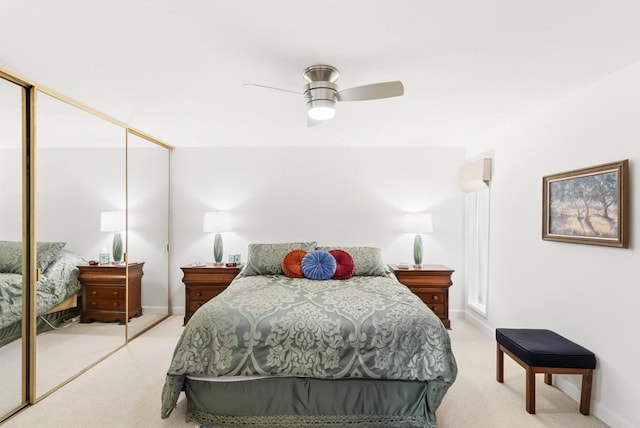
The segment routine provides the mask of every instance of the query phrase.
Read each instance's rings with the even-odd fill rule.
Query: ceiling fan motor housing
[[[333,82],[337,81],[339,74],[338,70],[334,67],[326,65],[315,65],[306,68],[303,73],[303,77],[308,82],[304,87],[304,94],[307,100],[307,104],[309,109],[317,107],[333,107],[337,99],[338,86]]]
[[[304,86],[304,93],[308,103],[319,100],[327,100],[333,103],[337,102],[337,85],[331,82],[325,81],[320,81],[318,82],[313,82],[309,83]]]

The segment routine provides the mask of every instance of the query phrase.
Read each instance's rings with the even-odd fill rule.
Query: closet
[[[128,341],[169,316],[169,215],[170,146],[93,109],[7,71],[0,70],[0,192],[0,375],[4,382],[0,394],[0,422],[22,408],[43,398],[125,345]]]

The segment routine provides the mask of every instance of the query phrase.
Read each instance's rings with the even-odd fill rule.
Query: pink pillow
[[[281,266],[284,273],[287,277],[296,278],[303,278],[305,277],[303,273],[301,264],[302,260],[307,253],[307,251],[302,249],[294,249],[287,253],[281,262]]]
[[[336,258],[336,271],[332,279],[340,280],[344,280],[348,279],[354,275],[355,269],[355,264],[353,259],[351,255],[347,252],[343,250],[336,249],[328,252]]]

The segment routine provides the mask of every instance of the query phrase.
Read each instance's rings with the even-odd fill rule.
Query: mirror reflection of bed
[[[81,288],[78,280],[77,265],[87,263],[79,255],[63,249],[64,243],[59,243],[38,243],[40,266],[43,266],[41,277],[36,285],[36,305],[39,315],[37,319],[37,332],[42,332],[57,328],[63,323],[79,315],[78,296]],[[19,241],[0,241],[0,288],[2,295],[2,308],[0,320],[0,346],[5,345],[14,341],[22,336],[22,297],[23,293],[22,256],[23,243]]]

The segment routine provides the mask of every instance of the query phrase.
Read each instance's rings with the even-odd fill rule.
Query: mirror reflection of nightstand
[[[82,285],[82,309],[80,321],[84,323],[95,321],[109,322],[118,321],[122,324],[128,319],[142,315],[141,294],[141,279],[143,275],[143,268],[144,262],[139,263],[119,264],[78,266],[80,271],[79,278]],[[125,314],[126,292],[126,273],[127,267],[129,272],[128,307],[128,314]]]

